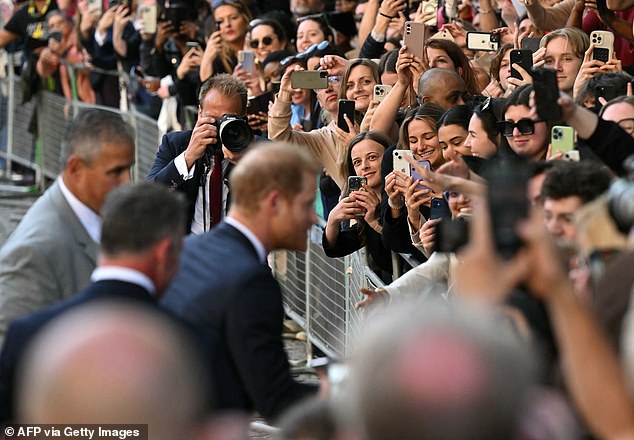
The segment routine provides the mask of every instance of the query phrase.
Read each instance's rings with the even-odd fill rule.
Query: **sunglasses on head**
[[[501,121],[497,122],[498,129],[500,130],[505,137],[513,136],[514,129],[517,128],[521,135],[530,135],[534,133],[535,129],[535,124],[541,122],[545,122],[542,120],[534,120],[527,118],[522,118],[516,122],[510,121]]]
[[[260,41],[261,41],[264,46],[268,46],[272,44],[273,40],[274,39],[270,36],[265,36],[260,40],[256,39],[252,39],[249,44],[251,48],[255,49],[259,47]]]

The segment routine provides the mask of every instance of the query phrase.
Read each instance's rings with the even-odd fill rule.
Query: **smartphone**
[[[407,52],[419,57],[422,61],[424,53],[424,44],[425,26],[424,24],[411,21],[405,21],[405,30],[403,39],[404,43],[407,47]]]
[[[553,123],[560,121],[562,116],[561,109],[557,101],[559,97],[559,92],[556,74],[554,70],[546,68],[538,68],[533,70],[533,85],[538,116],[543,120]]]
[[[92,14],[102,14],[103,12],[103,4],[102,0],[88,0],[88,11]]]
[[[600,102],[599,98],[603,97],[606,101],[610,101],[620,95],[617,90],[614,86],[608,85],[603,85],[605,86],[597,85],[594,90],[595,102],[595,107],[600,110],[604,105]]]
[[[528,50],[524,49],[514,49],[510,51],[511,73],[511,77],[516,78],[522,80],[522,76],[517,70],[512,67],[513,64],[517,64],[521,66],[529,75],[532,73],[533,60],[532,59],[532,52]]]
[[[607,31],[592,31],[590,35],[590,41],[594,46],[592,56],[592,60],[599,60],[604,62],[608,62],[612,58],[613,54],[614,36],[611,32]]]
[[[453,253],[457,252],[469,243],[469,225],[467,219],[462,217],[457,219],[443,218],[435,227],[435,243],[434,250],[440,252]]]
[[[378,84],[374,86],[373,93],[373,100],[381,102],[389,93],[393,86],[389,85]]]
[[[498,34],[483,32],[467,32],[467,47],[469,50],[490,51],[497,51],[499,48],[500,39],[500,35]]]
[[[566,153],[574,149],[575,137],[575,132],[573,128],[569,126],[553,126],[551,130],[551,146],[552,154],[560,152]]]
[[[253,73],[255,72],[255,56],[254,51],[250,50],[242,50],[238,52],[238,61],[241,65],[242,69],[248,72]]]
[[[271,81],[271,91],[274,95],[278,93],[279,93],[281,82],[282,81]]]
[[[413,165],[410,164],[410,174],[413,180],[418,180],[425,181],[424,177],[417,172]],[[418,165],[429,170],[430,170],[431,166],[430,161],[426,160],[417,160]],[[429,189],[427,186],[420,184],[417,186],[422,189]]]
[[[123,5],[127,7],[129,7],[129,1],[127,0],[109,0],[108,4],[108,8],[111,8],[119,5]]]
[[[521,49],[529,50],[533,53],[539,50],[541,38],[537,37],[526,37],[522,39],[521,44]]]
[[[325,70],[306,70],[302,71],[293,71],[291,74],[291,84],[292,88],[313,89],[324,89],[328,88],[328,72]]]
[[[266,92],[261,95],[249,98],[247,102],[247,114],[258,114],[259,112],[263,112],[268,113],[269,107],[269,103],[272,99],[272,92]]]
[[[455,39],[447,29],[443,29],[430,37],[429,39],[431,40],[436,39],[442,39],[450,41],[455,42]]]
[[[337,126],[341,128],[343,131],[348,132],[350,131],[348,124],[343,116],[346,115],[352,124],[355,120],[355,100],[340,99],[338,102],[338,109]]]
[[[367,178],[363,176],[349,176],[348,179],[348,185],[349,193],[351,193],[355,191],[359,191],[364,190],[363,185],[367,185]]]
[[[518,160],[506,159],[498,162],[497,166],[488,168],[485,177],[488,182],[488,201],[490,214],[492,234],[496,249],[500,256],[506,259],[510,259],[523,246],[523,242],[516,231],[519,222],[527,218],[529,211],[529,205],[527,195],[527,188],[530,172],[528,163]]]
[[[195,48],[200,47],[200,43],[196,41],[187,41],[186,44],[187,51],[188,51]]]
[[[438,0],[426,0],[422,2],[422,13],[434,13],[434,16],[428,20],[423,23],[427,26],[437,26],[437,20]]]
[[[445,219],[443,218],[451,219],[452,215],[447,201],[443,198],[432,198],[430,206],[430,219]]]
[[[393,169],[402,173],[407,176],[411,176],[410,169],[411,169],[410,164],[406,159],[406,157],[413,158],[413,152],[410,150],[393,150]]]
[[[143,26],[143,32],[146,34],[155,34],[157,30],[157,5],[147,5],[141,4],[138,9],[138,14],[141,22]]]

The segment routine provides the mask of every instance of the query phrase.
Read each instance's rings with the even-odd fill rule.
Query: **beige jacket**
[[[291,102],[282,100],[278,97],[269,112],[268,125],[268,135],[271,140],[280,141],[286,141],[291,143],[305,146],[320,160],[328,175],[330,175],[339,187],[343,188],[346,177],[343,169],[346,155],[346,147],[338,138],[335,131],[336,124],[332,120],[327,126],[309,132],[293,131],[290,126],[291,112]]]

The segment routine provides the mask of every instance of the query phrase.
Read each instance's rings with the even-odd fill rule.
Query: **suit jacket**
[[[190,226],[193,220],[198,193],[204,168],[204,164],[202,159],[196,160],[194,174],[192,179],[184,180],[178,171],[174,163],[174,159],[186,150],[191,138],[192,130],[187,131],[173,132],[164,135],[158,150],[155,161],[148,175],[148,180],[161,183],[171,188],[184,194],[187,202],[187,225]],[[232,165],[224,159],[222,165],[224,182],[227,183],[227,178],[232,169]],[[228,205],[231,197],[227,197],[227,203]],[[226,206],[224,210],[226,213]]]
[[[66,201],[56,181],[33,205],[0,251],[0,343],[4,337],[8,325],[16,317],[42,309],[56,302],[75,294],[88,284],[97,259],[97,245],[90,237]]]
[[[254,408],[265,417],[274,418],[290,405],[303,397],[316,392],[316,387],[295,382],[291,377],[289,365],[281,338],[283,317],[282,292],[267,265],[260,262],[252,244],[243,234],[226,222],[222,223],[206,234],[187,237],[181,257],[180,269],[162,301],[165,306],[193,324],[214,330],[218,335],[221,355],[217,355],[215,388],[217,401],[221,408],[245,409],[249,410]]]
[[[29,344],[41,329],[54,319],[71,309],[98,300],[128,300],[143,304],[148,304],[158,309],[154,298],[144,287],[128,282],[116,280],[102,280],[93,283],[78,295],[56,304],[47,309],[21,317],[12,322],[8,330],[0,358],[0,421],[10,420],[13,416],[13,399],[16,368],[19,364]]]

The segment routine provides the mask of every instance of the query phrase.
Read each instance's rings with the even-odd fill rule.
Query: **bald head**
[[[88,423],[149,424],[149,438],[164,439],[185,438],[204,412],[206,377],[187,341],[172,322],[150,309],[130,305],[98,303],[76,309],[54,321],[32,343],[24,359],[17,396],[19,420],[31,423]]]
[[[434,103],[446,109],[457,105],[461,105],[465,103],[464,99],[466,95],[466,84],[460,75],[452,70],[437,68],[432,68],[424,73],[419,80],[418,94],[420,103]]]

